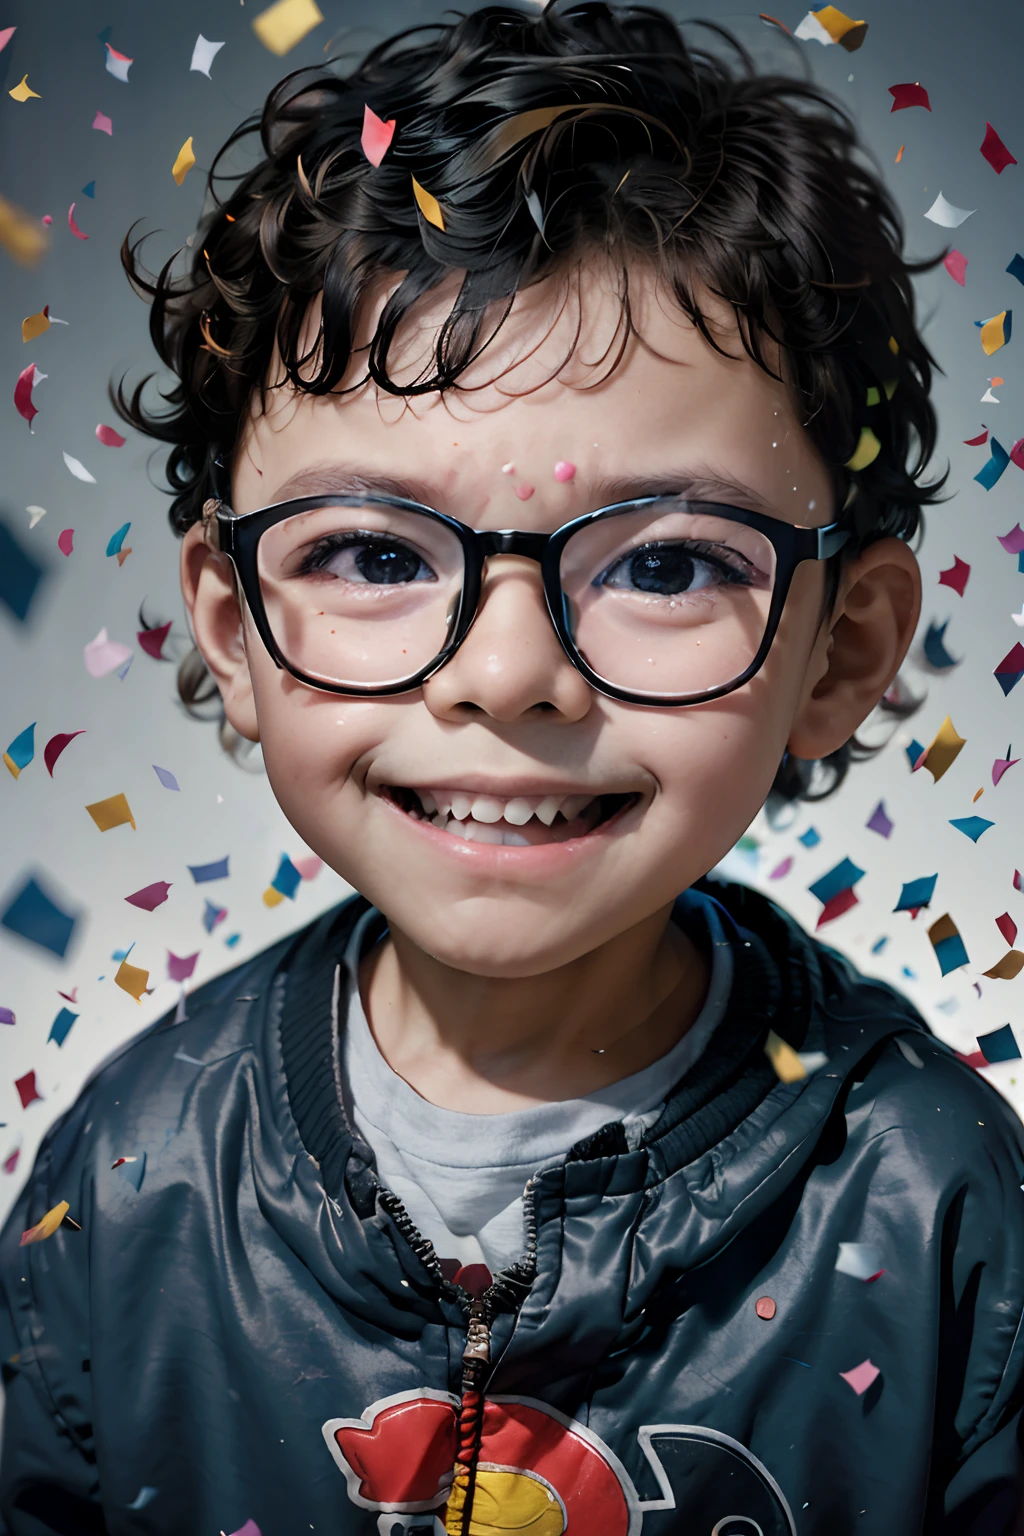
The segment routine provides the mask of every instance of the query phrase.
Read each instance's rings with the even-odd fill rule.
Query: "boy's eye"
[[[353,584],[400,585],[418,581],[435,581],[437,576],[416,550],[398,539],[359,531],[347,531],[322,537],[306,555],[298,570],[297,575],[322,574]]]
[[[688,541],[673,542],[665,541],[645,544],[618,559],[595,579],[593,585],[637,591],[660,596],[678,596],[711,589],[720,585],[752,585],[753,575],[749,562],[736,551],[704,542]]]

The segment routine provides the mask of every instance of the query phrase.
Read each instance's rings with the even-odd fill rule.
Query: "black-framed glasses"
[[[203,520],[233,564],[259,636],[274,661],[307,686],[346,696],[387,696],[415,690],[451,659],[469,632],[477,612],[487,559],[513,554],[539,562],[547,610],[564,652],[595,690],[622,702],[678,707],[714,699],[740,687],[755,675],[770,652],[796,567],[805,560],[828,560],[851,538],[839,524],[804,528],[743,508],[663,494],[614,504],[580,516],[549,534],[512,530],[478,530],[416,501],[371,495],[330,494],[292,499],[239,515],[215,498],[204,505]]]

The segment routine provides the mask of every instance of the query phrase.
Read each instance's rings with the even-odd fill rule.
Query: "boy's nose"
[[[538,563],[520,556],[496,555],[487,560],[480,599],[474,622],[456,654],[423,685],[424,700],[435,715],[457,715],[459,711],[484,712],[498,721],[512,721],[531,711],[553,712],[568,720],[581,720],[591,707],[595,694],[561,647],[548,613]]]

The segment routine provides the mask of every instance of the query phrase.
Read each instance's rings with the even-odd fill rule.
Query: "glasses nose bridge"
[[[482,559],[498,554],[516,554],[542,563],[545,548],[550,538],[546,534],[506,529],[500,530],[476,531],[477,547]]]

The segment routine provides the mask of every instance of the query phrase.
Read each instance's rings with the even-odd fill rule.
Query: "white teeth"
[[[427,791],[419,791],[418,795],[424,814],[428,817],[433,816],[439,808],[433,795]]]
[[[535,815],[547,826],[551,826],[561,806],[564,796],[548,795],[535,807]]]
[[[496,826],[482,823],[472,820],[463,824],[465,840],[496,845],[500,846],[503,842],[503,832]]]
[[[451,803],[451,813],[458,821],[464,821],[470,816],[473,804],[473,797],[463,792],[456,791],[452,796]]]
[[[442,817],[447,817],[451,810],[451,796],[441,792],[436,792],[430,796],[435,802],[437,811],[441,814]]]
[[[504,846],[530,846],[529,839],[516,832],[505,830],[502,835],[502,841]]]
[[[504,809],[504,820],[514,826],[525,825],[532,817],[534,813],[533,803],[525,798],[517,797],[506,802]]]
[[[505,802],[490,796],[478,796],[472,802],[471,813],[475,821],[487,824],[492,824],[501,820],[505,809]]]
[[[583,795],[570,795],[565,798],[561,806],[562,814],[567,821],[571,821],[578,817],[584,808],[596,797]]]

